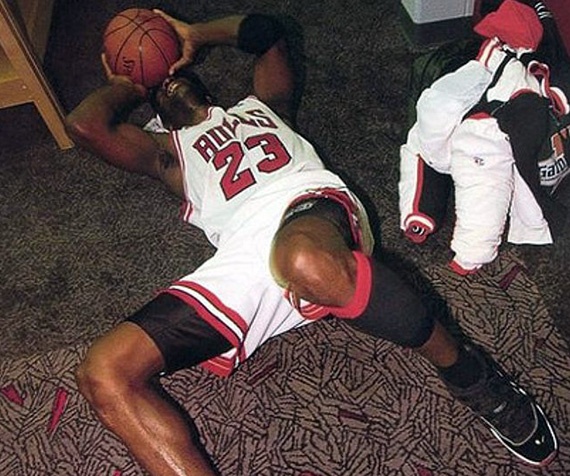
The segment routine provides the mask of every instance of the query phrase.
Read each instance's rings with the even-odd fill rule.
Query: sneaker
[[[494,436],[513,454],[528,464],[535,466],[546,466],[554,459],[558,450],[558,441],[551,425],[541,407],[533,401],[531,397],[508,377],[494,362],[488,362],[483,355],[473,349],[469,348],[480,360],[485,370],[485,376],[476,384],[465,389],[459,388],[446,383],[448,389],[452,395],[469,408],[487,425]]]

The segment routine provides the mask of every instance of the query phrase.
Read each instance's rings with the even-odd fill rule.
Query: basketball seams
[[[122,12],[116,15],[111,21],[107,27],[104,37],[105,39],[109,35],[114,33],[122,29],[130,27],[134,24],[136,27],[140,27],[140,24],[135,21],[140,14],[140,10],[136,8],[137,12],[136,17],[131,17]],[[109,26],[111,26],[118,22],[120,19],[124,19],[125,23],[118,25],[115,29],[108,32]]]
[[[163,40],[171,40],[171,35],[160,29],[152,29],[150,30],[146,30],[141,36],[139,40],[139,54],[140,60],[141,78],[146,79],[145,70],[145,64],[147,63],[142,60],[142,53],[143,49],[141,47],[145,40],[148,39],[162,58],[163,65],[167,71],[171,63],[178,58],[169,58],[163,48],[163,42],[159,42],[153,35],[159,34],[163,34]],[[174,47],[176,47],[176,43],[172,41]],[[155,66],[154,61],[152,66]]]
[[[118,13],[111,21],[107,27],[104,37],[104,41],[105,41],[115,34],[120,34],[121,30],[130,29],[117,50],[112,60],[112,64],[109,65],[113,71],[117,71],[119,66],[118,62],[121,57],[121,53],[132,37],[137,32],[141,25],[134,20],[141,15],[141,10],[137,8],[134,17],[131,17],[125,13],[133,11],[133,9]],[[125,23],[119,25],[109,32],[109,27],[121,20],[125,20]],[[140,64],[140,57],[139,62]]]
[[[135,81],[151,87],[161,82],[168,74],[169,66],[177,60],[180,54],[178,38],[170,24],[159,15],[144,9],[131,9],[118,14],[109,22],[103,36],[106,55],[112,70],[117,74],[125,74],[129,76]]]

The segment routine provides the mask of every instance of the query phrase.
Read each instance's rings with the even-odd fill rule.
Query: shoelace
[[[534,414],[529,397],[521,393],[512,386],[506,377],[498,373],[494,373],[487,381],[485,385],[471,404],[474,409],[479,412],[481,416],[491,423],[496,429],[506,437],[515,442],[521,442],[527,439],[534,428]]]

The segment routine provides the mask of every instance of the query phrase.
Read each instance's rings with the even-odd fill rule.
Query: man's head
[[[150,99],[152,105],[154,109],[159,115],[165,127],[169,129],[177,129],[186,126],[194,125],[200,122],[203,110],[212,104],[212,97],[207,89],[198,76],[188,69],[181,70],[165,80],[160,86],[151,92]]]

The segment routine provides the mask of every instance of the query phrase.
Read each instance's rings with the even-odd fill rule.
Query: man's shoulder
[[[291,129],[291,126],[286,118],[281,115],[266,103],[254,95],[252,94],[242,99],[226,110],[226,114],[235,115],[235,114],[240,115],[244,113],[248,114],[254,112],[259,115],[263,115],[265,117],[270,118],[273,123],[278,124],[280,127],[285,125]]]
[[[238,101],[226,111],[230,111],[237,108],[240,108],[253,105],[253,104],[257,105],[261,105],[267,108],[268,106],[259,99],[254,95],[249,95],[244,98]]]

